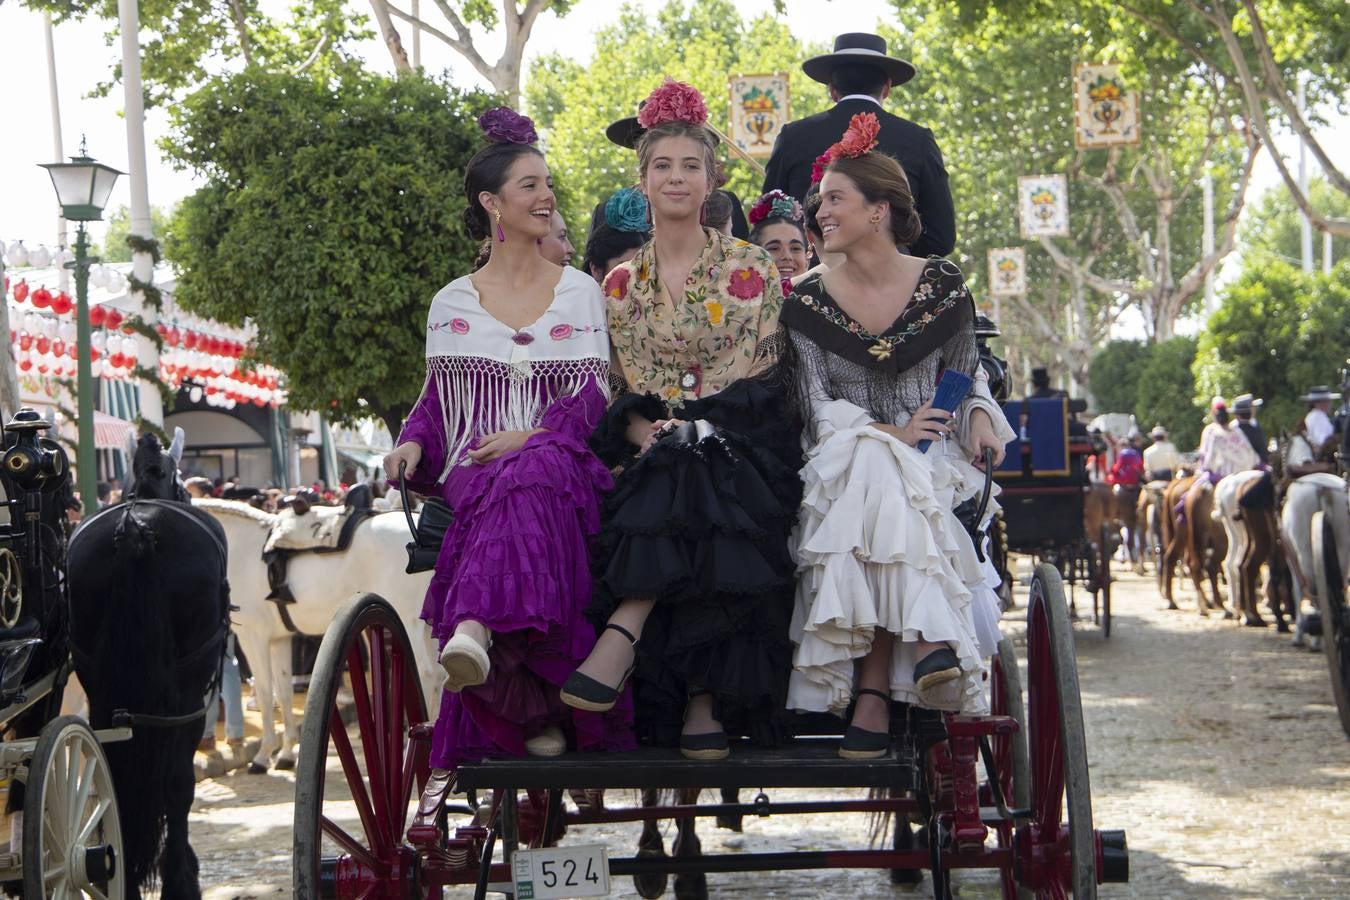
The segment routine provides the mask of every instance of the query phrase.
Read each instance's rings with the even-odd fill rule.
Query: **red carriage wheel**
[[[1015,718],[1022,729],[1010,735],[996,734],[989,739],[1004,801],[1014,810],[1026,810],[1029,804],[1030,772],[1026,732],[1027,722],[1022,691],[1022,682],[1015,650],[1010,639],[1005,637],[999,642],[997,654],[992,658],[991,675],[991,715]],[[1029,900],[1031,893],[1018,887],[1010,871],[1001,872],[1003,900]],[[998,845],[1003,848],[1012,846],[1013,822],[996,827]]]
[[[296,785],[294,823],[294,896],[309,898],[411,898],[421,900],[434,894],[420,887],[419,858],[403,838],[411,809],[428,779],[428,741],[409,739],[409,729],[428,718],[409,638],[392,606],[372,593],[351,600],[327,629],[315,664],[304,714]]]
[[[1095,898],[1097,881],[1097,838],[1093,829],[1086,748],[1073,634],[1059,573],[1053,566],[1037,565],[1032,579],[1028,612],[1028,710],[1030,770],[1030,821],[1018,827],[1016,859],[1019,884],[1035,891],[1036,898]]]
[[[1345,570],[1339,557],[1333,523],[1320,511],[1313,515],[1311,526],[1313,565],[1322,621],[1322,641],[1330,671],[1333,692],[1343,730],[1350,738],[1350,611],[1347,607]]]

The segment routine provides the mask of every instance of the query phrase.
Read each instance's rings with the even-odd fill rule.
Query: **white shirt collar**
[[[860,99],[868,101],[878,106],[882,106],[881,101],[873,96],[866,94],[851,94],[840,98],[839,103],[855,99]]]

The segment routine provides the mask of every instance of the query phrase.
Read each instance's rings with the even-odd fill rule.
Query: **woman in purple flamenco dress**
[[[406,462],[409,488],[444,499],[455,513],[437,560],[422,614],[439,643],[446,680],[431,750],[432,775],[421,805],[433,815],[459,763],[496,755],[560,755],[570,743],[578,749],[619,750],[632,747],[630,704],[603,715],[573,710],[559,701],[559,686],[594,646],[595,633],[582,617],[592,589],[586,545],[599,528],[599,496],[612,486],[611,475],[586,446],[606,407],[609,351],[604,304],[596,282],[578,270],[560,267],[541,257],[537,241],[550,232],[555,199],[545,160],[535,147],[529,120],[501,108],[479,120],[491,142],[467,165],[465,223],[476,241],[493,235],[491,257],[483,269],[447,284],[432,300],[427,329],[425,387],[384,466],[392,479]]]

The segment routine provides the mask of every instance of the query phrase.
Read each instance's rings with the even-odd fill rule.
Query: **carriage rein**
[[[133,515],[136,504],[146,504],[169,511],[192,523],[209,537],[217,549],[222,583],[227,577],[227,552],[224,543],[199,520],[184,509],[181,501],[134,499],[108,507],[88,518],[71,538],[71,546],[93,521],[115,511],[125,516]],[[230,608],[227,602],[219,627],[199,646],[176,659],[175,666],[180,671],[193,665],[214,652],[218,657],[218,663],[204,696],[212,698],[219,684],[228,630]],[[169,728],[185,725],[201,718],[209,712],[211,704],[206,702],[202,707],[190,713],[173,716],[165,716],[131,712],[124,708],[115,709],[111,716],[111,726],[116,727],[139,726]],[[92,666],[95,661],[89,654],[81,650],[72,640],[69,645],[75,661]],[[115,534],[120,537],[125,526],[125,520],[117,524]]]

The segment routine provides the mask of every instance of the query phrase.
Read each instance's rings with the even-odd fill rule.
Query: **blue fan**
[[[938,384],[932,405],[953,413],[965,397],[973,383],[972,377],[951,368],[945,370]],[[926,452],[932,442],[931,439],[923,439],[915,447],[921,452]]]

